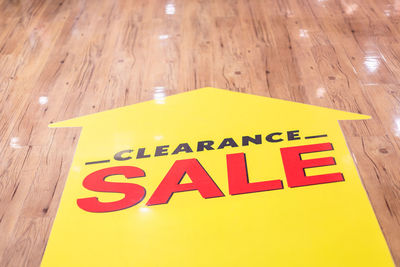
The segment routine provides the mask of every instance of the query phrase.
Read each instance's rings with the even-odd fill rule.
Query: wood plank
[[[288,0],[246,0],[138,1],[27,0],[11,1],[0,0],[0,154],[0,266],[39,266],[72,159],[80,129],[47,129],[49,123],[165,96],[206,86],[211,86],[372,115],[372,120],[341,123],[365,186],[396,263],[400,266],[400,187],[399,183],[400,137],[400,112],[398,107],[400,98],[400,51],[398,45],[400,38],[400,0],[340,0],[336,1]]]

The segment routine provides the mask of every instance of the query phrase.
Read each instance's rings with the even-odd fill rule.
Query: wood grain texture
[[[396,264],[400,264],[400,0],[193,0],[189,1],[177,0],[96,1],[92,0],[49,1],[41,0],[0,0],[0,266],[36,266],[40,264],[79,136],[79,129],[47,129],[48,123],[153,99],[160,92],[169,95],[206,86],[216,87],[372,115],[373,119],[366,121],[348,121],[341,124],[366,189]]]

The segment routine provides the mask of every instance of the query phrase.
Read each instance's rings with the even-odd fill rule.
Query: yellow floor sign
[[[56,123],[49,127],[83,127],[77,149],[41,266],[362,266],[393,266],[393,262],[339,126],[338,120],[368,119],[368,116],[269,98],[204,87],[198,90]]]

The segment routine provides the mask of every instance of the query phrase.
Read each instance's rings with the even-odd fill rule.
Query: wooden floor
[[[38,266],[41,261],[79,136],[79,129],[48,129],[48,123],[153,99],[156,92],[164,90],[167,95],[207,86],[222,88],[371,115],[373,119],[366,121],[350,121],[341,123],[361,176],[396,264],[400,266],[400,0],[185,0],[168,1],[156,0],[117,1],[73,0],[69,1],[11,0],[0,0],[0,262],[0,266]]]

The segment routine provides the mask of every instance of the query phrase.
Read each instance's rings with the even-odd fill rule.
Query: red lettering
[[[166,204],[174,193],[187,191],[198,190],[202,197],[206,199],[216,197],[222,197],[224,195],[198,161],[197,159],[187,159],[183,160],[177,160],[173,165],[159,185],[149,200],[146,205],[151,205]],[[180,183],[186,173],[193,183],[180,184]]]
[[[99,170],[88,175],[83,181],[83,185],[86,189],[98,192],[108,192],[121,193],[125,194],[124,198],[120,200],[112,202],[100,202],[97,197],[93,197],[78,199],[77,202],[78,206],[82,209],[89,212],[108,212],[115,211],[127,208],[137,204],[141,202],[145,195],[145,189],[141,186],[136,184],[111,182],[105,181],[106,177],[114,175],[124,175],[127,179],[131,178],[144,177],[145,175],[144,171],[139,168],[131,166],[119,166],[117,167],[112,167]]]
[[[274,180],[258,182],[250,183],[248,179],[248,174],[247,170],[246,157],[245,153],[238,153],[234,154],[226,154],[228,175],[229,193],[232,195],[240,194],[257,192],[274,190],[283,188],[282,181],[280,180]]]
[[[333,150],[332,143],[322,143],[318,144],[299,146],[294,147],[280,148],[284,167],[286,175],[287,181],[289,187],[295,187],[328,183],[341,181],[345,181],[344,180],[342,173],[332,173],[320,175],[309,176],[305,176],[304,168],[308,168],[335,165],[335,161],[333,157],[318,158],[314,159],[302,160],[300,154],[316,152]]]

